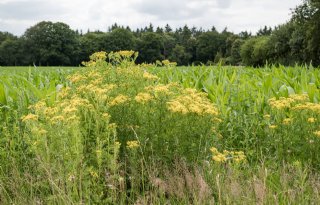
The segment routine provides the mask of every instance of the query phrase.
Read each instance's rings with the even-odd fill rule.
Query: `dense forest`
[[[134,50],[139,52],[138,64],[144,62],[149,63],[165,59],[176,62],[180,65],[220,63],[234,65],[262,66],[266,63],[287,65],[311,63],[315,66],[320,66],[320,0],[306,0],[300,5],[293,9],[291,19],[287,22],[274,28],[263,26],[255,35],[245,31],[238,34],[230,32],[226,28],[220,33],[213,27],[209,30],[194,27],[190,28],[187,25],[173,30],[168,24],[163,28],[155,27],[151,24],[147,27],[134,30],[130,28],[115,24],[110,27],[107,32],[95,31],[89,31],[85,32],[72,30],[67,24],[59,22],[55,23],[47,21],[43,21],[27,29],[23,35],[18,37],[6,32],[0,32],[0,65],[5,66],[35,65],[50,66],[76,66],[87,59],[89,55],[96,51],[102,51]]]

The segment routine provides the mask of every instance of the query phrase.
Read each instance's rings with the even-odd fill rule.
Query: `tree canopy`
[[[88,56],[97,51],[105,51],[132,50],[139,51],[138,63],[151,63],[157,60],[168,59],[182,65],[214,63],[221,62],[233,65],[241,65],[260,66],[267,62],[270,63],[288,65],[310,63],[316,66],[320,66],[320,0],[304,0],[301,4],[292,10],[292,18],[288,22],[273,28],[264,25],[255,35],[247,31],[243,31],[237,34],[231,32],[226,28],[220,33],[214,26],[210,29],[206,30],[194,27],[190,28],[186,25],[182,27],[174,29],[168,24],[164,27],[155,27],[151,24],[145,27],[134,30],[128,27],[121,26],[115,23],[105,32],[100,31],[86,32],[73,31],[67,24],[59,22],[55,23],[48,21],[40,22],[26,30],[20,38],[7,32],[0,32],[0,65],[79,65],[83,61],[88,60]]]

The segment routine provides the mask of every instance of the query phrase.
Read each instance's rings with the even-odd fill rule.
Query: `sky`
[[[291,9],[302,3],[302,0],[0,0],[0,31],[7,31],[16,35],[22,35],[26,29],[41,21],[63,22],[69,25],[73,29],[83,30],[85,33],[88,29],[93,30],[107,31],[108,27],[116,22],[121,25],[128,26],[134,29],[144,27],[152,23],[154,27],[159,26],[164,27],[167,23],[173,28],[181,27],[185,25],[200,27],[208,30],[214,25],[218,31],[222,31],[226,26],[229,31],[237,33],[247,30],[254,33],[265,25],[273,27],[280,24],[284,23],[290,19]]]

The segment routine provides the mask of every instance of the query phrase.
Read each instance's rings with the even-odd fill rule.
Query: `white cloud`
[[[0,5],[0,31],[8,31],[20,35],[29,27],[42,20],[61,21],[70,25],[74,29],[81,29],[85,31],[89,28],[91,30],[98,30],[106,31],[108,26],[116,22],[119,24],[135,28],[147,26],[150,22],[157,26],[163,26],[167,23],[173,27],[177,27],[185,25],[201,27],[208,29],[214,26],[220,31],[225,27],[232,31],[237,32],[247,30],[255,32],[264,25],[273,26],[286,22],[290,17],[290,9],[301,3],[301,0],[284,0],[280,1],[276,0],[117,0],[113,1],[97,0],[1,0]]]

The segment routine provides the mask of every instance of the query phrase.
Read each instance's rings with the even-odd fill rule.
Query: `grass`
[[[261,69],[216,66],[178,67],[166,60],[161,68],[151,65],[134,65],[136,53],[128,51],[107,54],[103,52],[94,54],[84,69],[70,68],[6,68],[1,71],[0,83],[4,89],[5,97],[0,98],[2,119],[0,126],[0,202],[6,204],[202,204],[318,204],[320,195],[319,160],[320,138],[319,71],[313,68],[299,67],[266,67]]]

